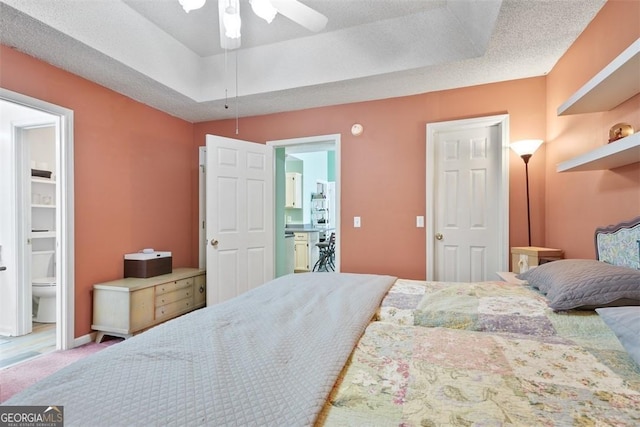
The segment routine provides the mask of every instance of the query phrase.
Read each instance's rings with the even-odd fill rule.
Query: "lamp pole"
[[[531,246],[531,226],[530,211],[529,188],[528,165],[529,161],[533,154],[522,154],[521,157],[525,164],[526,188],[527,215],[528,227],[528,246]]]

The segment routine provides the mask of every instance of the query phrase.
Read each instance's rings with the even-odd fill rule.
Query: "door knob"
[[[437,233],[436,232],[435,237],[437,240],[441,240],[443,239],[443,235],[441,233]]]
[[[211,246],[216,247],[216,249],[219,242],[215,239],[212,239],[211,242]]]

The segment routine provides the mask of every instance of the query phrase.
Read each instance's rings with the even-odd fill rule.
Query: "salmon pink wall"
[[[194,126],[194,146],[203,145],[207,133],[258,142],[326,134],[341,134],[341,223],[341,271],[390,274],[406,278],[424,279],[426,275],[425,228],[415,228],[416,215],[425,215],[426,123],[510,113],[510,140],[545,137],[545,78],[541,77],[398,98],[312,109],[239,119],[239,134],[235,135],[235,120],[199,123]],[[510,164],[510,223],[511,245],[526,246],[526,208],[524,192],[524,162],[512,153]],[[542,246],[544,234],[544,147],[530,162],[532,204],[536,207],[532,213],[534,242]],[[364,133],[359,137],[351,136],[351,125],[356,122],[364,125]],[[354,216],[361,216],[363,226],[357,229],[352,226]],[[197,230],[193,231],[193,238],[196,242]]]
[[[610,111],[557,117],[556,110],[562,103],[632,43],[640,37],[640,1],[610,0],[556,65],[547,78],[547,150],[546,173],[547,188],[546,211],[546,245],[564,249],[566,258],[595,258],[593,231],[596,227],[620,222],[640,215],[640,162],[611,170],[556,173],[556,164],[599,147],[607,143],[609,130],[615,123],[624,122],[631,124],[636,131],[640,130],[640,94]]]
[[[158,111],[103,87],[4,46],[0,46],[0,87],[74,110],[75,198],[75,337],[90,333],[92,306],[91,290],[94,283],[123,278],[123,254],[137,251],[145,247],[173,251],[173,267],[197,265],[197,254],[193,256],[191,211],[193,207],[191,195],[192,177],[197,171],[197,152],[192,148],[193,124]]]
[[[342,134],[342,271],[392,274],[407,278],[424,279],[426,264],[424,229],[415,228],[415,215],[425,215],[425,143],[427,123],[508,113],[510,117],[510,141],[537,137],[547,140],[530,161],[533,245],[564,248],[569,257],[592,257],[592,231],[595,226],[616,222],[640,214],[640,164],[606,171],[557,174],[555,164],[604,143],[610,125],[625,120],[640,129],[639,95],[610,112],[556,118],[556,107],[635,39],[640,33],[640,1],[610,0],[548,76],[375,101],[321,108],[239,119],[240,131],[236,136],[234,120],[190,124],[5,46],[0,46],[0,87],[75,110],[75,221],[76,337],[90,332],[92,284],[122,277],[122,255],[146,247],[173,251],[174,267],[198,265],[198,188],[197,147],[203,145],[207,133],[261,142],[269,140],[338,133]],[[510,246],[527,245],[523,162],[512,152],[510,160]],[[348,131],[355,122],[365,125],[364,135],[355,138]],[[353,229],[351,217],[362,216],[362,229]]]

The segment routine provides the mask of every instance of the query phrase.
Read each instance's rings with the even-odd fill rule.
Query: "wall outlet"
[[[359,216],[355,216],[353,222],[354,229],[355,228],[360,228],[361,226],[361,218]]]
[[[420,228],[424,228],[424,216],[417,216],[416,219],[416,227]]]

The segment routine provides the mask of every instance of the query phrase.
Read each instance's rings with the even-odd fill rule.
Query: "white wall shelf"
[[[600,170],[612,169],[634,163],[640,162],[640,131],[627,137],[618,140],[561,163],[557,165],[557,172]]]
[[[36,183],[49,184],[55,185],[57,181],[53,180],[44,178],[32,177],[31,179],[32,183]]]
[[[557,116],[605,111],[610,110],[640,92],[640,37],[595,76],[590,80],[557,109]]]
[[[55,251],[53,250],[33,250],[32,253],[32,255],[51,255],[55,254]]]
[[[56,236],[56,232],[54,231],[49,231],[45,232],[33,232],[31,233],[31,237],[32,239],[49,238],[55,238]]]

